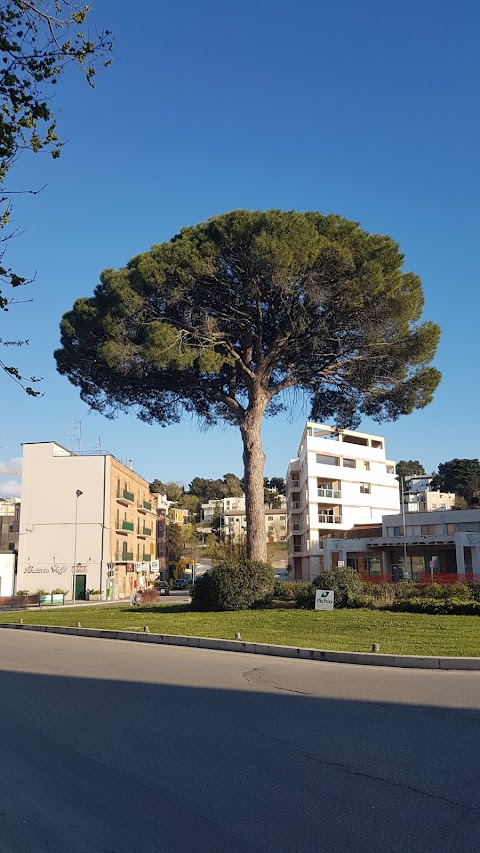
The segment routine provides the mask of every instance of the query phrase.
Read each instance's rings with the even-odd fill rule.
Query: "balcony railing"
[[[125,552],[125,551],[116,554],[115,559],[116,562],[133,562],[133,552]]]
[[[123,497],[127,500],[133,503],[134,501],[134,494],[125,489],[123,491]]]
[[[152,528],[149,528],[144,526],[143,529],[143,535],[150,536],[151,536],[152,530]]]
[[[300,530],[300,524],[298,523],[293,523],[292,528],[295,532],[296,531]]]
[[[341,497],[341,490],[328,489],[318,488],[318,497],[340,499]]]
[[[319,514],[319,523],[324,524],[341,524],[341,516],[324,514]]]
[[[293,549],[295,553],[296,552],[301,552],[302,548],[302,546],[298,545],[294,545]]]
[[[147,561],[147,562],[151,561],[151,554],[143,554],[143,561]]]
[[[122,524],[122,528],[123,530],[134,531],[134,524],[133,522],[123,521]]]
[[[150,510],[151,512],[152,506],[151,502],[145,501],[143,501],[143,505],[142,503],[144,509],[149,510]]]
[[[296,501],[293,501],[291,505],[292,510],[299,510],[301,505],[300,502]]]

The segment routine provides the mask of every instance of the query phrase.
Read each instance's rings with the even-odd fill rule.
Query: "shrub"
[[[453,598],[449,600],[436,598],[421,598],[419,597],[394,602],[388,609],[397,612],[403,612],[420,613],[444,615],[476,615],[480,616],[480,603],[475,601],[467,601]]]
[[[60,588],[56,588],[52,590],[52,594],[61,594],[66,595],[68,591]]]
[[[323,589],[329,589],[334,591],[334,608],[340,608],[350,606],[354,606],[358,597],[364,594],[364,585],[361,579],[355,570],[349,567],[341,568],[337,567],[323,572],[313,580],[313,587]]]
[[[472,582],[467,585],[470,590],[473,600],[480,602],[480,583],[478,583]]]
[[[49,594],[48,591],[42,588],[40,588],[36,590],[35,594],[38,595],[47,595]]]
[[[306,609],[314,607],[315,597],[315,588],[313,584],[314,583],[306,582],[295,584],[295,599],[297,607]]]
[[[30,591],[28,590],[17,590],[15,594],[15,595],[20,596],[28,596],[30,595]]]
[[[160,596],[158,590],[154,588],[146,588],[146,589],[139,591],[141,595],[141,599],[140,604],[142,606],[155,604],[159,602]]]
[[[236,565],[220,564],[197,579],[194,584],[192,594],[192,606],[193,610],[210,611],[231,611],[247,609],[264,605],[271,600],[274,590],[274,572],[272,566],[266,563],[244,560]]]

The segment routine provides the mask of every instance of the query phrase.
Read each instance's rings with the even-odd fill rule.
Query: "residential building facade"
[[[287,531],[287,518],[285,509],[271,509],[265,506],[265,527],[266,539],[268,543],[283,541],[286,539]],[[245,543],[247,527],[245,511],[234,510],[226,512],[224,518],[224,528],[225,535],[235,542],[241,544]]]
[[[201,505],[202,515],[202,522],[207,525],[211,524],[215,518],[219,516],[223,517],[228,512],[232,512],[236,511],[245,513],[245,495],[235,497],[228,497],[216,500],[210,500],[206,503]]]
[[[403,501],[406,512],[426,512],[452,509],[455,505],[455,501],[456,497],[455,493],[445,493],[431,489],[431,484],[434,477],[424,476],[411,476],[405,478],[405,487],[403,493]]]
[[[307,421],[300,444],[297,458],[291,460],[287,472],[288,551],[290,575],[294,578],[308,580],[314,578],[324,567],[323,540],[337,532],[350,529],[357,524],[365,525],[380,522],[384,514],[398,511],[401,506],[394,462],[386,459],[384,437],[348,430],[338,430],[329,426]]]
[[[34,593],[38,587],[50,592],[56,588],[65,589],[67,598],[84,599],[88,589],[98,589],[107,598],[126,598],[137,587],[150,582],[158,573],[156,554],[157,524],[157,495],[150,494],[148,481],[109,453],[75,453],[54,442],[23,444],[23,471],[16,589],[28,589]]]
[[[376,530],[368,529],[353,529],[342,538],[329,538],[324,540],[325,567],[330,568],[340,564],[352,567],[366,580],[392,582],[403,580],[446,583],[474,581],[480,582],[480,509],[405,513],[405,527],[402,514],[385,515]]]

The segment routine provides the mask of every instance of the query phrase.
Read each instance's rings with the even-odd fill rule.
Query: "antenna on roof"
[[[72,441],[72,452],[75,453],[75,452],[80,453],[81,449],[81,421],[74,418],[74,423],[72,429],[72,433],[67,435]]]

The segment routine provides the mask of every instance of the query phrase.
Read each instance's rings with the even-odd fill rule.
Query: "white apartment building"
[[[210,500],[206,503],[201,505],[202,513],[202,521],[206,524],[211,524],[214,518],[219,514],[224,517],[227,512],[245,512],[245,496],[243,495],[236,497],[228,497],[216,500]]]
[[[446,493],[431,490],[432,476],[415,476],[406,476],[403,497],[405,512],[415,512],[446,511],[454,508],[456,495],[453,493]]]
[[[269,543],[285,541],[287,533],[287,521],[286,510],[283,508],[272,509],[266,506],[264,509],[266,541]],[[224,520],[224,534],[237,544],[244,544],[246,541],[246,534],[247,530],[246,515],[245,511],[233,510],[225,513]]]
[[[367,525],[382,521],[382,515],[397,513],[400,507],[399,487],[395,472],[395,462],[386,459],[384,437],[347,430],[338,430],[332,427],[307,421],[296,458],[290,461],[287,476],[288,556],[291,576],[297,579],[312,580],[324,567],[323,538],[334,536],[337,532],[350,529],[357,525]]]
[[[73,453],[54,441],[23,444],[22,488],[16,590],[28,590],[34,594],[40,587],[48,593],[55,589],[64,589],[68,598],[84,599],[89,589],[101,591],[103,597],[126,598],[134,589],[151,581],[159,573],[156,557],[157,496],[150,494],[148,482],[109,453]]]

